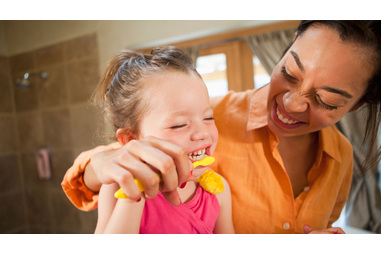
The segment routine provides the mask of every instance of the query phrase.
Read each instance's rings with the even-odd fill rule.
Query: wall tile
[[[53,149],[51,156],[51,161],[52,177],[50,181],[51,185],[51,188],[56,189],[63,193],[62,186],[61,188],[61,183],[66,172],[72,165],[74,161],[75,157],[72,151],[73,150],[55,150]]]
[[[46,67],[40,71],[45,71],[49,74],[47,79],[40,79],[39,83],[41,87],[38,89],[39,107],[45,109],[51,107],[58,106],[67,105],[67,95],[66,80],[64,72],[64,68],[63,64],[58,64],[58,65]]]
[[[16,111],[25,111],[34,110],[38,108],[38,90],[40,85],[39,83],[39,79],[35,76],[31,76],[28,78],[29,84],[29,88],[27,89],[20,89],[14,82],[15,87],[14,92],[16,108]],[[13,75],[11,79],[15,81],[19,78],[20,78],[25,74],[20,72],[18,73]]]
[[[31,192],[44,192],[48,190],[49,185],[49,181],[44,179],[40,179],[38,173],[37,169],[37,165],[35,157],[35,153],[26,153],[21,156],[21,157],[24,181],[25,186],[24,187],[26,191]]]
[[[34,60],[34,52],[27,52],[25,53],[24,53],[16,55],[10,57],[9,60],[11,72],[13,74],[23,72],[28,72],[33,71],[35,67]]]
[[[18,125],[19,135],[21,146],[21,152],[30,152],[34,153],[40,148],[47,145],[44,143],[43,128],[41,117],[37,112],[30,112],[22,114],[18,114],[17,119]]]
[[[72,143],[75,148],[88,149],[94,147],[95,145],[102,144],[103,140],[99,132],[101,128],[102,124],[102,118],[97,108],[91,105],[78,105],[70,108],[71,121],[72,139]]]
[[[44,142],[47,147],[58,148],[69,147],[71,144],[70,118],[68,109],[59,109],[57,110],[42,112],[42,117],[44,138]]]
[[[55,223],[57,233],[81,233],[82,224],[80,214],[84,212],[77,209],[73,205],[68,199],[62,190],[60,191],[52,191],[52,204],[54,217],[56,218]]]
[[[0,221],[0,233],[6,232],[15,233],[94,233],[97,217],[96,210],[88,213],[84,213],[73,206],[64,193],[60,184],[66,171],[73,163],[78,151],[82,151],[104,143],[98,132],[104,130],[99,126],[102,122],[99,111],[92,106],[88,102],[99,80],[99,70],[97,42],[96,34],[92,34],[10,57],[6,59],[0,57],[0,90],[1,96],[0,111],[9,112],[12,116],[0,118],[0,128],[5,132],[4,136],[0,132],[0,153],[5,152],[0,159],[0,201],[4,204],[16,204],[13,206],[0,206],[0,218],[11,218],[6,222]],[[38,177],[35,153],[42,147],[51,147],[51,162],[52,178],[48,180],[42,180]],[[47,71],[49,76],[46,81],[37,76],[30,76],[30,90],[24,90],[17,88],[15,82],[16,78],[22,78],[25,72]],[[17,130],[20,139],[21,147],[17,147],[16,138],[10,138],[15,135]],[[20,199],[22,196],[24,206],[14,200]],[[4,101],[14,95],[13,101]],[[16,119],[18,131],[15,127],[14,118]],[[9,152],[14,149],[14,154]]]
[[[78,233],[85,234],[90,234],[94,233],[96,226],[98,214],[97,213],[97,209],[94,210],[86,213],[83,212],[79,214],[81,219],[81,227],[80,227],[76,229]]]
[[[27,224],[24,207],[21,201],[22,191],[14,193],[0,197],[0,204],[1,202],[0,209],[0,233],[15,233],[15,230],[22,228]]]
[[[0,76],[8,76],[9,74],[9,70],[8,57],[0,56]]]
[[[64,47],[64,57],[65,61],[71,61],[98,55],[98,51],[97,40],[96,34],[89,34],[91,35],[87,35],[67,41],[65,42]]]
[[[62,64],[63,62],[63,48],[64,44],[63,43],[60,43],[49,46],[36,50],[36,64],[39,69],[47,67],[49,67],[52,65],[58,64]]]
[[[66,70],[68,74],[67,78],[67,82],[69,93],[69,103],[78,103],[85,102],[89,101],[93,92],[99,81],[98,58],[92,58],[90,59],[78,61],[66,65]]]
[[[31,227],[36,226],[45,227],[49,228],[52,224],[52,216],[50,200],[49,196],[47,192],[39,191],[26,191],[26,199],[28,215],[28,222]]]
[[[15,152],[17,151],[16,132],[17,131],[13,120],[13,116],[0,116],[0,154],[3,153]]]
[[[3,113],[11,113],[13,109],[12,104],[12,99],[11,94],[9,77],[7,76],[0,75],[0,112]]]
[[[12,193],[19,191],[20,193],[21,189],[21,179],[19,171],[18,159],[17,155],[3,155],[5,156],[0,156],[0,197],[7,194]]]
[[[10,80],[9,70],[8,63],[8,58],[2,57],[0,57],[0,112],[9,113],[11,113],[13,108],[12,107],[12,97],[10,85],[11,85]]]

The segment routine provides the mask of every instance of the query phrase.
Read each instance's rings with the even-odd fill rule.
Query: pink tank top
[[[216,196],[204,191],[199,185],[193,198],[188,202],[177,207],[173,206],[169,203],[165,199],[160,192],[156,198],[152,199],[147,199],[145,205],[142,216],[140,230],[140,234],[212,234],[219,212],[219,204]]]

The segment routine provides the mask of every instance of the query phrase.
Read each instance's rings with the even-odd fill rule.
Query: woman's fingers
[[[92,157],[91,162],[93,170],[102,184],[108,184],[113,182],[117,182],[127,196],[131,199],[138,201],[141,196],[141,192],[133,179],[139,179],[144,186],[145,198],[153,198],[157,196],[159,189],[161,190],[165,198],[173,205],[180,205],[180,200],[176,189],[185,183],[189,177],[192,167],[185,150],[175,144],[152,137],[149,137],[143,140],[132,140],[122,147],[112,150],[99,152]]]
[[[138,200],[142,195],[134,179],[139,179],[142,183],[144,187],[145,196],[148,198],[153,198],[157,196],[159,190],[160,178],[158,174],[146,163],[126,150],[122,149],[119,155],[113,158],[115,166],[113,168],[112,172],[110,172],[111,176],[119,185],[127,196],[132,199]]]
[[[345,233],[341,228],[337,227],[330,228],[322,230],[315,230],[311,227],[308,225],[304,225],[304,233],[307,234],[345,234]]]
[[[140,190],[135,181],[135,177],[127,170],[122,166],[118,164],[116,164],[113,169],[110,173],[115,182],[117,182],[120,187],[127,196],[132,200],[139,201],[141,198],[142,194]]]
[[[161,171],[163,176],[163,180],[164,184],[167,184],[166,181],[170,181],[173,177],[177,176],[177,183],[176,187],[181,187],[188,179],[190,175],[191,169],[193,169],[193,165],[189,160],[187,152],[181,147],[175,144],[159,139],[153,137],[149,137],[146,141],[150,144],[149,145],[163,152],[167,157],[163,158],[163,163],[162,165],[165,172]],[[169,190],[173,190],[176,186],[163,186],[168,188]],[[164,160],[168,160],[165,163]],[[169,182],[168,185],[172,185]]]
[[[176,191],[177,187],[181,186],[186,182],[189,177],[192,165],[189,160],[186,151],[178,145],[152,137],[149,137],[144,140],[136,141],[131,141],[126,145],[126,149],[133,155],[146,163],[154,170],[160,173],[162,178],[161,191],[166,192]],[[145,185],[146,189],[151,187],[153,183],[147,182],[148,186]],[[140,179],[138,175],[135,176],[144,183],[146,179]]]

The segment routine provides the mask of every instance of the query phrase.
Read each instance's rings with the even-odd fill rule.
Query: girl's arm
[[[214,230],[214,233],[219,234],[234,234],[235,232],[233,224],[232,215],[232,209],[231,192],[230,187],[227,181],[223,178],[224,187],[224,191],[223,192],[216,195],[217,198],[219,202],[220,208],[219,216],[218,216]]]
[[[116,199],[113,194],[119,189],[119,185],[115,182],[114,184],[102,185],[99,195],[98,210],[98,219],[96,228],[95,233],[118,233],[123,234],[132,233],[137,234],[139,233],[141,217],[142,216],[145,200],[142,199],[139,203],[129,199]]]

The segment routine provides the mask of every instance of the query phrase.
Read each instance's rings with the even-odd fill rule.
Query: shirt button
[[[286,230],[290,229],[290,224],[288,223],[284,223],[283,226],[284,229]]]
[[[304,186],[304,191],[306,192],[310,190],[310,186],[306,186],[305,188]]]

